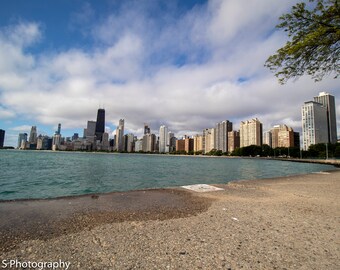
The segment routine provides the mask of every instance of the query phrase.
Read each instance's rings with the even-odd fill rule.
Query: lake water
[[[211,158],[184,156],[176,156],[133,154],[80,153],[76,152],[48,152],[32,151],[0,150],[0,200],[39,198],[50,198],[63,196],[143,189],[169,187],[202,183],[210,184],[225,183],[233,180],[267,178],[308,173],[334,169],[334,166],[327,165],[289,162],[272,160],[232,158]]]

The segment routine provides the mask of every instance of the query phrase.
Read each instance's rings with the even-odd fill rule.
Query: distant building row
[[[151,133],[149,126],[144,123],[144,133],[142,138],[138,139],[132,134],[124,134],[124,119],[120,119],[113,139],[109,139],[109,135],[105,130],[105,109],[98,109],[97,116],[97,121],[88,121],[82,138],[76,133],[70,138],[63,138],[61,135],[61,124],[58,125],[58,129],[52,137],[37,135],[37,130],[35,126],[32,127],[29,137],[26,133],[19,134],[18,143],[18,148],[23,149],[81,150],[92,151],[102,150],[107,151],[130,152],[151,152],[170,153],[175,151],[184,152],[198,152],[206,154],[213,150],[225,153],[230,153],[238,148],[252,145],[256,145],[260,146],[264,144],[268,145],[273,148],[282,147],[300,147],[300,134],[286,125],[277,125],[268,131],[263,132],[262,124],[257,118],[241,122],[239,131],[233,130],[233,124],[228,120],[222,121],[216,124],[214,128],[205,128],[202,133],[191,137],[185,136],[178,140],[165,124],[159,127],[159,137]],[[314,97],[314,101],[307,101],[302,107],[302,135],[303,149],[307,151],[310,145],[320,143],[336,143],[337,139],[335,103],[334,97],[327,93],[321,92],[318,97]],[[4,131],[0,129],[0,146],[3,145]]]
[[[100,150],[124,152],[153,152],[168,153],[176,151],[208,153],[213,150],[232,153],[236,148],[252,145],[257,145],[261,146],[263,142],[262,131],[262,123],[257,119],[250,120],[241,122],[239,131],[232,130],[232,122],[227,120],[217,123],[215,128],[208,128],[203,130],[202,134],[198,134],[192,137],[186,136],[181,139],[177,139],[171,131],[166,126],[162,125],[159,131],[159,137],[151,133],[147,124],[144,125],[144,134],[142,138],[138,139],[132,134],[124,134],[124,120],[121,119],[116,130],[116,134],[113,139],[109,139],[108,133],[104,132],[96,136],[96,121],[88,121],[82,138],[76,133],[70,138],[65,138],[61,136],[61,124],[58,125],[58,129],[52,137],[37,135],[37,128],[33,125],[28,139],[27,133],[20,133],[18,140],[18,149],[25,149],[50,150],[75,150],[96,151]],[[276,127],[272,130],[264,134],[269,135],[264,142],[273,147],[291,147],[299,140],[294,140],[294,133],[292,129],[283,125]]]

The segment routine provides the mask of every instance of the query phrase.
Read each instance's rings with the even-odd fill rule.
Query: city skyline
[[[116,129],[110,134],[105,129],[103,133],[108,133],[108,139],[119,137],[116,147],[121,150],[122,144],[123,136],[132,134],[141,139],[142,139],[144,135],[148,133],[158,135],[161,140],[162,127],[167,129],[170,128],[162,124],[158,128],[152,129],[145,122],[143,125],[143,132],[137,135],[135,134],[124,132],[125,119],[120,119]],[[217,133],[212,136],[216,139],[214,147],[219,150],[226,150],[221,146],[219,146],[220,136],[222,135],[218,135],[220,129],[220,125],[227,124],[229,128],[225,127],[223,128],[224,132],[228,129],[228,131],[240,132],[241,128],[244,123],[255,121],[260,121],[256,118],[252,118],[251,120],[241,120],[240,123],[233,123],[233,121],[225,120],[219,121],[214,123],[210,123],[203,128],[203,133],[208,130],[213,129]],[[98,137],[96,133],[97,125],[98,127],[97,121],[87,120],[87,127],[83,129],[83,138],[96,136],[101,141],[102,134]],[[34,139],[30,137],[27,141],[31,142],[35,141],[38,135],[45,136],[51,135],[52,134],[42,133],[37,130],[37,126],[26,127],[30,130],[30,132],[23,132],[31,135],[33,129]],[[286,123],[277,123],[265,130],[264,131],[262,121],[259,135],[265,139],[266,133],[270,132],[277,127],[282,126],[287,126]],[[105,118],[105,109],[98,108],[97,116],[97,120],[100,119],[100,126],[106,127]],[[178,135],[178,138],[190,136],[192,138],[196,135],[201,134],[202,130],[192,131],[190,134],[182,134]],[[62,135],[60,132],[61,128],[61,123],[58,122],[57,129],[53,134]],[[311,103],[317,103],[311,100],[312,101],[305,101],[303,107]],[[318,97],[325,94],[330,95],[326,92],[320,92]],[[301,121],[301,125],[304,126],[304,118],[302,115]],[[324,128],[324,133],[328,135],[328,128]],[[303,139],[301,132],[300,139],[303,146]],[[327,120],[325,120],[323,124],[327,127]],[[72,136],[79,133],[73,131]],[[70,138],[69,134],[64,136],[64,138],[68,137]],[[334,105],[334,96],[331,96]],[[3,145],[6,146],[16,146],[14,145]],[[233,126],[239,128],[233,129]],[[18,133],[19,136],[24,133]],[[315,96],[313,100],[317,100]],[[336,106],[332,106],[334,110]],[[325,119],[329,119],[325,115]],[[300,134],[300,131],[296,132]],[[227,136],[225,139],[228,140]],[[265,143],[262,142],[258,144]]]
[[[5,1],[0,12],[0,54],[2,61],[0,65],[0,128],[6,131],[5,146],[17,146],[18,133],[29,133],[32,126],[38,126],[38,133],[53,134],[60,122],[63,127],[63,136],[71,136],[75,132],[81,134],[88,119],[93,119],[93,112],[102,106],[106,111],[106,129],[112,136],[120,119],[126,119],[125,131],[141,137],[143,133],[143,123],[147,122],[154,132],[163,124],[168,126],[177,136],[192,135],[225,119],[232,121],[238,131],[241,120],[259,118],[265,131],[278,124],[286,124],[301,133],[301,120],[300,109],[303,103],[324,90],[335,96],[338,134],[340,129],[340,91],[339,80],[330,76],[316,84],[308,75],[280,86],[274,75],[263,66],[267,57],[281,47],[288,38],[285,33],[274,29],[279,16],[286,12],[298,1],[273,2],[268,0],[253,1],[244,5],[243,1],[156,1],[123,1],[99,3],[92,1],[77,4],[65,1],[47,5],[41,1],[26,3],[22,1]]]
[[[254,145],[261,146],[265,144],[274,149],[279,147],[300,147],[301,145],[299,132],[295,132],[292,128],[284,124],[276,125],[272,127],[269,131],[263,131],[263,126],[260,120],[256,118],[249,120],[241,121],[239,130],[233,130],[233,123],[228,120],[225,120],[216,124],[215,128],[205,128],[202,132],[198,132],[193,136],[185,136],[181,138],[176,138],[172,132],[168,131],[168,127],[164,125],[160,125],[158,137],[154,134],[152,134],[148,124],[144,123],[144,137],[139,139],[132,133],[124,134],[124,119],[119,119],[119,124],[114,137],[110,141],[108,132],[98,133],[98,127],[105,128],[105,110],[99,108],[97,114],[97,121],[87,121],[87,126],[84,130],[82,139],[77,132],[71,137],[66,138],[61,136],[61,123],[58,124],[58,129],[51,138],[47,136],[38,135],[36,126],[32,126],[30,131],[29,140],[27,142],[27,133],[20,133],[18,137],[18,144],[17,148],[24,149],[75,151],[104,151],[135,152],[135,151],[168,153],[175,150],[178,152],[184,151],[188,153],[193,151],[207,153],[213,150],[223,153],[231,152],[236,148]],[[314,101],[306,101],[302,107],[301,111],[302,131],[302,149],[307,151],[311,145],[322,143],[336,143],[336,130],[335,125],[336,121],[335,117],[336,113],[334,96],[326,92],[320,92],[318,96],[314,97]],[[2,134],[0,141],[0,145],[3,145],[4,130],[0,130]],[[135,143],[140,145],[135,147]]]

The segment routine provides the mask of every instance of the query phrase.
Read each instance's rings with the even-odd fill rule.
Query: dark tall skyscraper
[[[319,103],[325,106],[327,110],[327,118],[328,138],[328,142],[331,143],[336,143],[337,141],[337,129],[336,112],[335,97],[325,92],[320,92],[318,97],[314,97],[314,101]]]
[[[3,148],[4,144],[5,132],[5,130],[0,129],[0,148]]]
[[[61,135],[61,125],[59,122],[58,127],[56,134]]]
[[[144,135],[149,134],[150,134],[150,129],[148,125],[144,123]]]
[[[104,132],[105,132],[105,109],[98,109],[96,125],[95,136],[96,134],[97,140],[98,140],[102,141],[102,137]]]

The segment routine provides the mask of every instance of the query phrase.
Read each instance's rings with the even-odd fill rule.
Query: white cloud
[[[12,131],[27,132],[29,132],[31,130],[31,126],[27,125],[20,125],[22,126],[18,126],[11,128]]]
[[[25,22],[24,22],[19,23],[19,24],[2,29],[1,34],[1,39],[6,39],[12,44],[16,45],[20,47],[27,46],[31,45],[36,42],[41,38],[41,34],[40,27],[37,23]]]
[[[15,113],[14,112],[4,108],[3,109],[0,105],[0,119],[10,119],[15,117]]]
[[[251,1],[222,1],[216,0],[194,9],[175,20],[171,17],[165,17],[161,26],[157,25],[156,20],[143,13],[147,7],[132,8],[128,3],[114,14],[110,15],[92,28],[92,34],[96,39],[94,48],[85,50],[72,48],[58,52],[33,55],[25,52],[25,48],[41,38],[42,34],[38,24],[30,23],[7,28],[0,33],[0,58],[5,60],[0,62],[0,89],[1,103],[9,109],[0,110],[0,117],[8,118],[18,114],[46,125],[54,125],[60,122],[64,128],[84,128],[87,120],[95,120],[97,108],[101,105],[105,106],[108,126],[116,126],[120,118],[125,118],[126,130],[141,135],[143,123],[148,123],[154,131],[158,132],[159,124],[166,123],[172,131],[180,135],[201,132],[202,128],[214,126],[216,122],[227,119],[233,121],[236,129],[241,121],[257,116],[267,128],[275,124],[288,124],[299,130],[300,108],[304,101],[311,99],[320,91],[332,92],[340,102],[338,81],[328,78],[316,84],[307,76],[283,86],[279,85],[276,78],[262,66],[267,57],[283,44],[286,38],[283,33],[272,31],[278,16],[289,8],[292,3],[265,0]],[[5,38],[5,32],[12,28],[11,39]],[[19,32],[23,35],[22,39],[17,37]],[[340,111],[338,105],[338,121]]]

